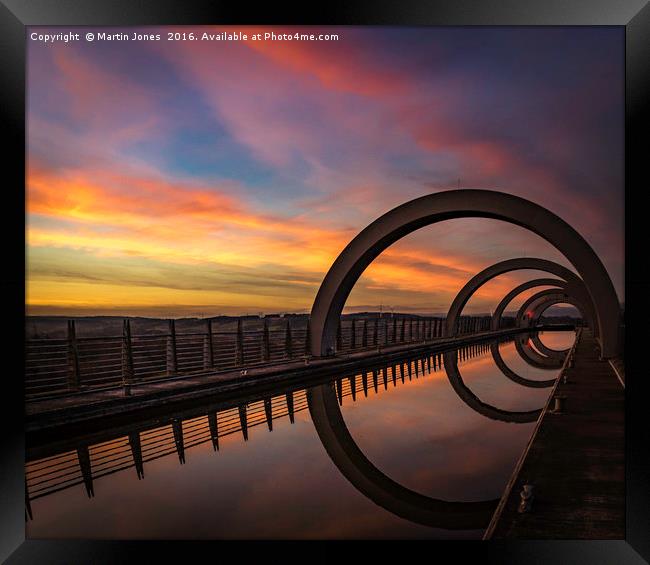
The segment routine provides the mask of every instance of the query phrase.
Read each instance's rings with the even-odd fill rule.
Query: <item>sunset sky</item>
[[[273,28],[277,32],[339,33],[336,42],[169,42],[105,41],[46,44],[28,40],[27,301],[28,314],[189,316],[309,311],[323,276],[344,246],[373,219],[411,198],[454,188],[487,188],[519,195],[549,208],[579,231],[601,257],[623,302],[623,111],[623,30],[619,28],[305,28]],[[477,272],[497,261],[528,255],[568,263],[547,242],[523,229],[495,220],[465,219],[444,222],[415,232],[389,248],[365,271],[346,304],[348,311],[382,308],[424,313],[445,312],[458,290]],[[521,272],[499,277],[484,287],[465,308],[468,313],[489,312],[514,285],[543,273]],[[137,28],[146,33],[204,31],[200,28]],[[30,28],[37,32],[86,31],[94,28]],[[262,30],[229,27],[251,34]],[[132,34],[135,28],[110,30]]]

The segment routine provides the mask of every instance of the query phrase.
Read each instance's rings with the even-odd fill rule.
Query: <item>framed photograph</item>
[[[5,354],[10,361],[5,377],[1,558],[8,563],[106,563],[187,559],[188,551],[228,541],[453,540],[457,557],[497,563],[650,563],[650,499],[643,352],[648,274],[643,223],[647,162],[650,7],[642,0],[615,2],[464,2],[345,3],[308,15],[271,5],[262,9],[207,2],[98,2],[2,0],[3,118],[7,130],[6,183]]]

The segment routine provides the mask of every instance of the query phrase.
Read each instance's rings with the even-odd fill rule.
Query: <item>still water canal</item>
[[[204,406],[155,420],[138,419],[87,437],[59,438],[48,445],[28,446],[27,479],[30,516],[26,524],[28,538],[165,539],[320,538],[480,538],[534,427],[538,409],[543,407],[552,388],[534,385],[556,378],[561,361],[545,368],[524,359],[512,340],[497,344],[489,342],[447,354],[406,360],[401,364],[350,375],[332,375],[333,380],[306,390],[279,390],[262,398],[244,399],[222,410],[213,410],[207,398]],[[574,332],[540,332],[542,344],[561,351],[573,345]],[[493,357],[496,347],[508,370],[525,381],[516,382],[499,368]],[[451,362],[458,370],[447,374]],[[538,350],[525,338],[534,353]]]

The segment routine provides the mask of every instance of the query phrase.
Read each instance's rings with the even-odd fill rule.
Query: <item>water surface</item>
[[[107,431],[101,441],[78,437],[57,449],[50,449],[47,457],[28,461],[27,472],[32,518],[25,524],[29,538],[202,539],[273,538],[480,538],[487,523],[470,528],[433,527],[396,515],[353,485],[329,456],[315,428],[308,407],[308,390],[302,389],[273,395],[216,412],[197,411],[155,423],[135,420],[125,430]],[[444,367],[443,356],[413,359],[393,370],[392,366],[353,375],[331,375],[334,380],[321,386],[336,398],[347,429],[361,452],[381,473],[405,489],[439,500],[472,503],[499,499],[535,424],[534,419],[521,423],[492,419],[468,405],[452,387]],[[533,412],[544,406],[551,389],[523,386],[506,377],[496,366],[488,342],[455,353],[462,382],[479,401],[505,412]],[[501,358],[514,373],[532,382],[554,379],[559,368],[539,369],[525,362],[512,341],[499,344]],[[539,337],[548,348],[565,349],[573,343],[574,332],[547,332]]]

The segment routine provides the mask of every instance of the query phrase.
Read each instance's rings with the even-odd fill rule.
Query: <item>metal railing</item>
[[[25,345],[25,393],[28,400],[95,389],[123,386],[127,394],[131,385],[161,378],[231,370],[253,366],[277,364],[309,356],[308,319],[287,317],[253,321],[238,319],[235,328],[225,329],[206,319],[204,332],[176,332],[176,320],[168,320],[168,332],[153,334],[133,334],[129,318],[124,320],[121,335],[79,337],[74,319],[67,322],[67,336],[63,338],[27,338]],[[381,318],[344,318],[340,321],[336,341],[336,354],[401,344],[427,342],[443,337],[445,319],[438,317],[416,317],[394,316]],[[490,316],[473,317],[464,316],[459,319],[458,335],[489,331]]]

